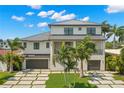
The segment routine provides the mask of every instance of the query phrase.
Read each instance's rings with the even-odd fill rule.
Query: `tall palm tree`
[[[10,48],[11,52],[13,52],[20,49],[24,49],[21,42],[19,38],[15,38],[14,40],[10,40],[8,39],[7,41]]]
[[[102,24],[102,33],[104,36],[105,38],[106,36],[106,35],[109,31],[110,33],[110,25],[107,21],[103,21]]]
[[[115,25],[111,27],[111,31],[107,35],[108,38],[110,38],[111,36],[113,36],[113,48],[116,48],[115,42],[116,43],[116,37],[119,37],[119,40],[123,40],[124,32],[123,31],[124,31],[124,29],[122,29],[122,27],[117,27],[117,25]],[[123,33],[123,34],[122,33]]]
[[[78,54],[78,58],[80,61],[80,77],[81,77],[85,76],[83,74],[83,64],[84,60],[87,62],[92,54],[96,51],[95,44],[91,41],[90,37],[86,37],[80,42],[82,43],[79,43],[77,47],[79,48],[77,50]]]

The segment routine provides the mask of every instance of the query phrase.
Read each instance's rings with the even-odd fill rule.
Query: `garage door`
[[[30,59],[26,60],[26,68],[29,69],[48,69],[48,59]]]
[[[91,60],[89,61],[88,62],[88,70],[100,70],[100,60]]]

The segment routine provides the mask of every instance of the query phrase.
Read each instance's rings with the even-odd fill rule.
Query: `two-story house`
[[[56,63],[56,66],[53,65],[53,56],[60,47],[63,41],[65,44],[75,47],[77,43],[81,41],[82,39],[88,35],[90,35],[91,38],[96,45],[97,51],[97,52],[93,54],[88,62],[84,62],[83,69],[86,70],[105,70],[105,38],[102,36],[101,31],[101,25],[96,23],[88,22],[84,22],[77,20],[68,20],[66,21],[58,22],[50,24],[49,23],[50,32],[47,32],[31,36],[22,39],[25,48],[24,53],[25,57],[25,61],[23,63],[23,69],[42,69],[59,70],[63,70],[62,64]]]

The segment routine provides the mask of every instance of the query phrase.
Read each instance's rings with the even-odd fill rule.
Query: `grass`
[[[0,85],[6,82],[8,78],[14,76],[15,74],[16,73],[4,72],[0,72]]]
[[[69,81],[72,86],[74,83],[74,79],[75,81],[75,88],[95,88],[96,86],[97,85],[89,84],[88,81],[90,78],[88,77],[81,78],[80,79],[79,74],[74,75],[76,74],[70,74],[66,75],[67,77],[67,82],[68,80],[67,84],[65,84],[64,79],[64,74],[49,74],[49,80],[46,81],[46,87],[49,88],[62,88],[69,87]]]
[[[124,81],[124,75],[116,74],[114,74],[113,78],[116,80],[120,80]]]

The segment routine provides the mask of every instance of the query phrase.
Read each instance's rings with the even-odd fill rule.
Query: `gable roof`
[[[102,25],[94,22],[86,22],[78,20],[72,19],[73,20],[69,20],[57,22],[49,24],[49,26],[56,26],[61,25],[65,25],[69,26],[67,25],[71,26],[71,25],[75,26],[79,25],[80,26],[100,26]]]
[[[43,33],[42,33],[34,35],[24,38],[20,39],[23,41],[40,41],[49,40],[50,32],[45,32]]]

